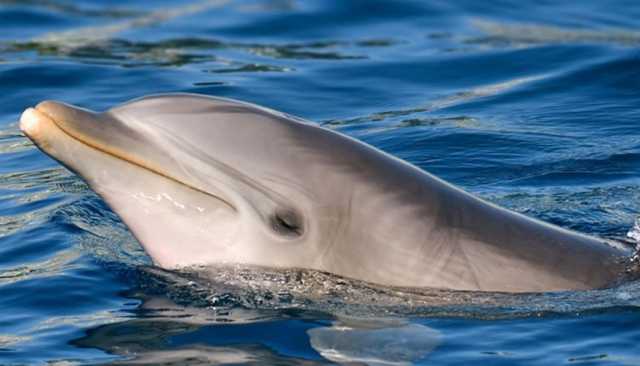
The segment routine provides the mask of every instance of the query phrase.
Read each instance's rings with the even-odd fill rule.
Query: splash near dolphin
[[[388,286],[421,287],[476,291],[533,292],[590,289],[616,285],[623,277],[631,252],[596,238],[572,232],[493,205],[403,161],[352,138],[277,111],[234,100],[189,94],[147,96],[99,113],[49,100],[23,112],[20,128],[42,150],[82,177],[119,215],[158,266],[169,269],[189,266],[228,263],[287,268],[307,268]]]

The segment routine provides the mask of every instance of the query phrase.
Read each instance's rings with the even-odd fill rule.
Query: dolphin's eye
[[[271,225],[274,231],[282,235],[295,237],[303,235],[303,228],[302,221],[298,215],[294,211],[290,210],[277,210],[273,215],[271,219]]]

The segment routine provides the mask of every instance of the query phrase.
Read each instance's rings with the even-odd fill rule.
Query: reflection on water
[[[95,44],[114,37],[119,33],[136,28],[147,27],[159,24],[178,17],[182,17],[201,12],[212,8],[221,6],[229,2],[228,0],[206,0],[172,8],[161,8],[133,18],[129,20],[117,22],[95,27],[86,27],[60,32],[49,33],[34,40],[35,44],[40,42],[58,48],[63,52],[89,45]]]
[[[28,280],[33,280],[41,276],[52,276],[73,268],[72,262],[80,257],[80,253],[76,250],[69,250],[57,253],[54,257],[40,262],[31,263],[27,265],[22,265],[12,268],[0,269],[0,286],[14,282]]]
[[[231,301],[209,307],[193,299],[197,289],[186,291],[169,285],[169,296],[191,305],[179,305],[162,294],[150,295],[155,292],[163,292],[156,284],[142,290],[128,293],[127,297],[140,299],[140,304],[123,317],[111,319],[88,329],[84,335],[71,341],[76,346],[102,350],[115,357],[110,364],[271,364],[323,364],[329,362],[381,365],[404,365],[465,357],[453,352],[458,347],[489,356],[487,359],[511,361],[520,357],[517,352],[505,352],[504,347],[510,348],[526,339],[540,345],[536,350],[537,357],[548,358],[543,345],[553,342],[554,335],[577,331],[574,336],[588,341],[588,334],[578,332],[592,326],[615,329],[619,324],[632,324],[638,320],[638,313],[622,309],[617,312],[602,313],[590,306],[594,325],[586,325],[581,319],[584,315],[581,300],[575,299],[573,304],[568,296],[556,300],[556,311],[566,312],[564,316],[537,313],[515,318],[507,315],[494,304],[473,315],[466,310],[449,316],[409,318],[381,314],[357,317],[334,314],[335,309],[327,308],[323,311],[314,311],[312,306],[302,309],[259,307],[248,308]],[[591,359],[601,346],[591,348],[586,344],[573,348],[566,360]],[[636,287],[597,296],[602,301],[611,301],[611,297],[619,297],[622,304],[639,291]],[[154,276],[144,271],[138,283],[151,283]],[[622,362],[634,362],[633,354],[617,358]],[[505,334],[497,330],[508,326],[512,331]],[[154,278],[167,287],[168,282]],[[342,304],[341,309],[353,306]],[[613,305],[609,303],[606,308],[611,310]]]
[[[66,14],[73,16],[98,17],[117,18],[136,16],[140,15],[140,11],[138,11],[124,7],[104,6],[101,7],[82,4],[77,4],[56,0],[0,0],[0,5],[12,6],[31,7],[38,9],[49,10]]]
[[[637,46],[640,42],[640,32],[635,30],[615,29],[596,30],[573,28],[575,29],[533,24],[502,23],[493,21],[478,19],[473,19],[472,24],[487,35],[483,37],[471,38],[465,42],[473,44],[485,44],[499,46],[513,46],[537,44],[566,43],[612,43],[624,46]]]
[[[376,112],[369,115],[341,120],[330,120],[323,123],[326,126],[334,126],[347,125],[356,123],[379,122],[389,119],[411,116],[417,114],[423,114],[430,115],[434,112],[437,112],[459,104],[470,103],[478,99],[488,97],[505,92],[527,83],[531,83],[546,77],[546,75],[539,75],[523,78],[519,78],[457,92],[453,94],[437,98],[427,103],[421,107],[416,107],[408,109]],[[447,116],[439,118],[435,117],[404,119],[394,127],[413,127],[421,125],[436,125],[442,123],[453,122],[454,126],[461,128],[479,126],[472,117],[464,116]]]
[[[283,66],[253,64],[227,58],[228,53],[236,50],[249,53],[245,58],[255,55],[265,59],[320,60],[355,60],[367,58],[362,54],[341,52],[340,47],[380,47],[388,43],[375,40],[350,43],[341,42],[318,42],[290,44],[248,43],[228,42],[214,39],[196,38],[183,38],[169,39],[157,42],[133,42],[123,39],[111,38],[96,40],[87,40],[83,39],[71,47],[66,39],[53,41],[49,39],[10,43],[3,46],[6,53],[19,55],[23,52],[34,51],[41,57],[53,56],[63,58],[69,58],[88,63],[105,64],[116,64],[127,67],[156,66],[178,66],[203,63],[218,64],[223,66],[242,65],[234,69],[222,68],[204,70],[215,72],[244,72],[289,71],[293,69]]]
[[[408,365],[421,361],[440,343],[440,332],[420,324],[412,324],[400,319],[347,319],[339,319],[330,327],[320,327],[307,330],[312,347],[326,359],[339,363],[361,363],[371,365]]]
[[[159,365],[186,364],[190,365],[223,364],[324,364],[328,361],[343,363],[360,363],[380,365],[405,365],[422,359],[436,347],[441,340],[438,331],[421,324],[412,324],[402,319],[341,318],[333,321],[331,315],[292,313],[286,317],[279,313],[238,308],[225,310],[179,306],[161,297],[144,298],[135,316],[130,319],[97,326],[89,330],[85,336],[71,341],[75,346],[97,348],[125,358],[112,364],[140,364]],[[284,334],[268,333],[269,328],[276,328],[286,323],[288,332]],[[254,328],[255,333],[248,337],[239,336],[244,332],[251,332]],[[295,350],[285,348],[292,343],[298,345]]]
[[[284,321],[274,317],[275,313],[262,312],[257,310],[201,308],[190,306],[180,306],[163,297],[143,295],[142,303],[133,313],[131,319],[103,325],[90,329],[85,336],[72,341],[75,346],[97,348],[112,354],[124,357],[124,361],[117,361],[113,364],[179,365],[183,364],[194,365],[239,363],[240,364],[295,364],[306,363],[311,364],[322,363],[317,356],[315,362],[290,355],[283,355],[268,345],[269,341],[286,343],[288,337],[296,337],[301,335],[293,331],[285,336],[260,331],[261,324],[271,322],[273,327]],[[250,329],[257,329],[252,338],[243,339],[239,334]],[[303,319],[298,321],[302,327],[308,327]]]

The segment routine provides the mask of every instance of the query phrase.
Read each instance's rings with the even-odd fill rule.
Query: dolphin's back
[[[395,286],[416,286],[478,291],[532,292],[600,288],[615,284],[623,278],[629,254],[625,248],[613,246],[599,239],[567,230],[500,207],[472,195],[416,167],[352,138],[313,126],[304,126],[298,133],[307,134],[305,150],[315,151],[308,155],[322,155],[321,151],[330,152],[326,158],[318,158],[317,184],[334,187],[331,192],[335,199],[348,203],[348,212],[340,211],[333,213],[349,224],[340,224],[340,230],[350,233],[338,243],[327,243],[333,250],[325,251],[324,268],[347,276]]]

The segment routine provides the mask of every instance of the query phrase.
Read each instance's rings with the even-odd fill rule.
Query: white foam
[[[635,222],[632,228],[627,232],[626,236],[636,242],[636,250],[640,252],[640,217],[638,217]]]

